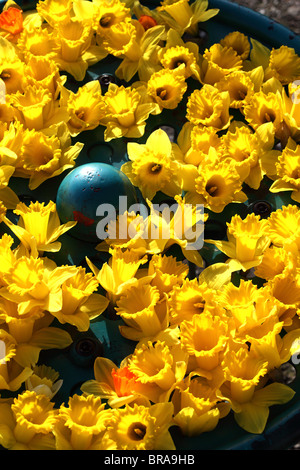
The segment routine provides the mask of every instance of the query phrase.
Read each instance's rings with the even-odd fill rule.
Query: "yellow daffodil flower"
[[[172,153],[172,145],[168,136],[162,129],[158,129],[149,136],[145,144],[129,143],[127,147],[130,161],[124,164],[121,169],[131,181],[133,185],[139,187],[145,199],[152,200],[156,193],[160,191],[169,196],[173,197],[181,193],[181,189],[177,177],[178,165],[175,160]]]
[[[148,407],[135,405],[131,406],[127,405],[123,408],[114,410],[113,421],[108,427],[104,439],[103,445],[106,450],[175,450],[175,446],[173,440],[169,431],[169,427],[173,424],[172,420],[173,406],[171,403],[158,403]]]
[[[0,193],[1,203],[8,209],[14,209],[18,203],[19,199],[15,192],[8,186],[10,178],[14,174],[15,170],[14,166],[8,165],[0,166]],[[7,155],[7,150],[5,152]]]
[[[141,265],[147,262],[147,257],[141,258],[140,253],[130,249],[124,251],[120,248],[116,248],[111,251],[110,260],[102,265],[101,269],[99,271],[88,259],[88,262],[99,283],[105,290],[108,298],[112,305],[115,305],[117,300],[129,287],[137,282],[136,276],[137,272]]]
[[[105,404],[102,403],[100,398],[92,395],[86,396],[75,395],[69,398],[68,406],[62,404],[59,409],[59,420],[56,424],[53,431],[55,438],[57,450],[93,450],[102,449],[101,442],[105,430],[111,418],[112,413],[105,409]]]
[[[66,266],[57,267],[54,263],[41,258],[35,258],[31,256],[20,256],[16,261],[11,269],[3,275],[3,279],[6,284],[6,287],[1,288],[1,296],[8,300],[18,303],[18,311],[21,315],[26,313],[35,307],[39,307],[50,312],[58,311],[61,309],[62,299],[60,288],[63,282],[76,273],[76,267]]]
[[[25,131],[23,135],[23,144],[19,159],[17,163],[14,175],[15,176],[29,179],[29,187],[31,190],[35,189],[45,181],[61,174],[66,170],[74,167],[77,158],[83,147],[83,143],[77,142],[72,146],[69,138],[68,127],[63,121],[61,124],[55,125],[48,135],[41,131],[35,131],[34,129]]]
[[[110,84],[108,90],[105,94],[103,100],[104,105],[102,110],[103,114],[100,124],[106,127],[104,134],[105,141],[107,141],[124,136],[130,138],[140,138],[144,133],[147,119],[151,113],[155,110],[155,105],[146,94],[146,89],[144,86],[130,87],[118,86],[114,84]]]
[[[168,303],[170,310],[170,323],[180,325],[184,320],[191,321],[194,315],[198,315],[209,311],[214,305],[215,292],[208,287],[206,283],[202,283],[195,279],[184,279],[184,280],[181,286],[174,286],[169,296]]]
[[[57,419],[58,411],[54,409],[54,403],[50,402],[49,398],[43,395],[37,395],[35,392],[27,390],[20,394],[14,400],[11,406],[7,403],[0,404],[1,414],[1,445],[7,449],[14,450],[55,450],[55,441],[52,432]]]
[[[144,256],[148,247],[144,235],[146,229],[147,219],[145,220],[141,215],[136,213],[133,211],[129,213],[126,210],[123,214],[119,214],[115,220],[110,220],[106,229],[108,236],[99,244],[95,247],[99,251],[109,251],[109,249],[117,250],[115,254],[121,254],[121,251],[129,250],[137,255],[137,258]],[[91,270],[97,275],[94,269]]]
[[[300,58],[293,48],[284,45],[279,48],[272,48],[269,59],[269,64],[265,72],[265,80],[268,80],[268,78],[274,77],[278,79],[283,85],[287,85],[292,82],[299,78],[300,74]]]
[[[54,99],[57,98],[60,91],[60,86],[62,86],[66,78],[67,77],[61,77],[59,72],[59,68],[55,61],[56,60],[51,60],[46,57],[41,57],[31,56],[27,62],[24,69],[24,75],[23,79],[24,83],[24,87],[31,86],[40,86],[45,89],[50,91]]]
[[[219,10],[217,9],[208,9],[208,0],[197,0],[191,4],[190,4],[189,0],[163,0],[157,10],[161,18],[172,28],[178,31],[181,35],[186,31],[192,34],[197,33],[197,27],[199,22],[204,22],[218,14]]]
[[[295,141],[299,141],[300,133],[300,118],[299,105],[300,87],[296,79],[296,81],[288,85],[288,93],[286,93],[284,86],[282,89],[282,95],[284,115],[284,122],[288,129],[289,136],[293,138]]]
[[[209,243],[213,244],[230,258],[230,262],[232,265],[236,265],[236,269],[243,269],[244,271],[259,264],[264,251],[270,245],[271,241],[268,235],[268,222],[253,214],[248,214],[244,220],[238,215],[232,216],[230,223],[227,223],[227,233],[228,241],[210,240],[205,240]]]
[[[279,152],[273,150],[274,140],[274,135],[272,131],[272,125],[267,124],[263,126],[254,133],[246,126],[238,126],[234,129],[230,129],[227,133],[223,135],[221,141],[223,145],[222,152],[224,161],[228,159],[228,161],[234,163],[237,170],[244,182],[253,189],[258,189],[265,173],[266,165],[266,161],[272,160]]]
[[[263,357],[268,361],[268,369],[271,373],[274,369],[278,369],[283,364],[288,362],[294,353],[294,345],[300,341],[300,330],[299,328],[286,333],[282,338],[280,334],[282,330],[284,322],[279,322],[273,319],[273,321],[269,321],[264,333],[262,326],[260,329],[261,330],[258,335],[257,329],[252,332],[250,330],[250,336],[247,335],[247,340],[251,342],[251,348]]]
[[[165,68],[180,72],[182,71],[185,79],[192,77],[197,80],[200,80],[200,69],[199,62],[200,64],[199,47],[194,42],[184,42],[178,32],[172,29],[169,29],[166,40],[165,47],[159,50],[158,54],[161,65]]]
[[[295,244],[298,250],[300,250],[300,211],[298,206],[294,205],[286,205],[272,213],[268,219],[268,235],[275,246],[287,247],[287,248],[291,245]]]
[[[215,85],[220,91],[228,91],[230,96],[230,108],[242,109],[248,103],[255,92],[255,84],[251,77],[249,73],[241,71],[236,71],[238,72],[233,72],[226,75],[218,81]]]
[[[224,320],[217,315],[213,316],[209,313],[203,313],[202,311],[201,315],[193,315],[191,321],[185,320],[180,324],[181,338],[182,346],[192,359],[194,359],[199,369],[209,372],[218,367],[222,361],[226,346],[228,342],[228,326]]]
[[[197,89],[191,93],[188,99],[187,106],[187,119],[192,123],[196,125],[210,126],[220,130],[228,129],[232,118],[229,114],[230,96],[228,91],[223,92],[219,92],[218,89],[209,84],[205,84],[201,89]]]
[[[239,338],[243,341],[245,341],[245,334],[259,335],[260,331],[269,320],[278,322],[278,318],[279,308],[274,299],[268,298],[266,290],[260,289],[250,281],[245,281],[241,280],[239,286],[236,286],[231,283],[223,287],[219,294],[218,302],[226,309],[227,315],[234,319],[235,327],[235,338]]]
[[[190,164],[198,167],[204,160],[209,161],[209,157],[213,156],[212,152],[209,155],[209,150],[212,146],[216,151],[216,155],[223,151],[223,144],[216,128],[208,126],[194,125],[189,122],[185,123],[180,132],[177,139],[177,145],[182,153],[182,157],[176,158],[183,160],[186,164]],[[188,188],[188,183],[184,183]],[[182,170],[185,168],[182,165]]]
[[[283,150],[281,155],[280,155],[276,164],[276,178],[270,189],[271,192],[275,193],[283,191],[291,191],[291,199],[297,202],[300,202],[300,145],[296,145],[296,143],[289,138],[288,144]]]
[[[151,284],[157,287],[161,293],[162,297],[165,293],[171,293],[175,286],[181,286],[188,274],[189,270],[188,266],[174,257],[160,254],[152,256],[149,263],[148,274],[154,276]]]
[[[38,27],[40,28],[32,28],[24,29],[19,38],[18,43],[18,48],[20,52],[22,58],[25,62],[33,56],[46,58],[49,60],[57,60],[59,49],[59,44],[58,44],[53,30],[49,30],[46,28]]]
[[[104,116],[104,105],[101,92],[101,87],[99,81],[95,80],[87,83],[78,89],[76,93],[73,92],[65,88],[66,87],[61,88],[61,102],[63,107],[67,107],[68,112],[70,117],[67,123],[71,136],[76,136],[83,131],[88,130],[93,130],[99,125],[101,120]]]
[[[123,21],[111,26],[101,42],[107,53],[123,59],[115,73],[118,78],[129,82],[137,72],[140,81],[147,81],[150,77],[159,67],[158,60],[156,56],[156,47],[162,36],[165,30],[164,26],[158,25],[145,31],[139,21],[131,19],[126,19]]]
[[[262,91],[253,94],[251,101],[244,106],[243,111],[246,120],[252,128],[256,130],[261,126],[267,123],[272,123],[274,132],[276,137],[280,138],[282,132],[283,114],[283,107],[282,100],[280,94],[271,93],[266,93]]]
[[[84,394],[91,394],[108,400],[108,405],[113,408],[118,408],[124,406],[124,404],[130,404],[149,405],[150,403],[148,397],[146,399],[148,387],[144,385],[138,380],[136,375],[128,369],[127,358],[126,358],[121,362],[120,367],[117,367],[109,358],[97,357],[94,363],[94,373],[95,379],[87,381],[80,387]]]
[[[229,33],[224,37],[224,38],[220,40],[220,44],[224,47],[230,47],[236,51],[243,61],[247,59],[249,55],[251,47],[251,45],[247,36],[239,31],[234,31]]]
[[[228,381],[221,388],[221,397],[230,401],[234,413],[234,417],[239,426],[248,432],[259,434],[263,432],[269,415],[269,406],[276,404],[282,404],[287,402],[293,397],[295,392],[286,385],[279,383],[273,383],[262,388],[256,387],[259,383],[260,379],[264,377],[267,371],[267,362],[253,351],[249,352],[246,346],[234,351],[228,351],[224,361],[224,370]]]
[[[9,187],[9,183],[11,176],[15,175],[16,168],[18,164],[19,158],[22,151],[23,137],[23,127],[19,122],[15,122],[8,125],[4,124],[3,126],[2,133],[0,140],[0,158],[1,162],[0,171],[0,196],[3,203],[10,209],[15,208],[10,205],[17,201],[17,196],[13,194],[13,190]]]
[[[62,309],[51,313],[63,324],[67,323],[74,325],[80,331],[87,331],[90,325],[90,320],[94,319],[104,312],[108,305],[109,301],[103,295],[95,293],[98,287],[98,282],[92,273],[86,273],[84,268],[78,267],[76,274],[63,282],[62,287]]]
[[[12,247],[14,240],[11,236],[7,234],[3,234],[3,235],[0,240],[0,262],[1,266],[0,277],[0,286],[5,285],[5,284],[2,278],[4,273],[8,272],[8,271],[13,265],[16,259]]]
[[[23,253],[24,247],[26,255],[31,255],[34,257],[38,257],[37,243],[34,237],[24,229],[20,226],[16,225],[7,217],[6,212],[7,214],[7,209],[1,201],[0,203],[0,219],[17,237],[21,242],[22,240],[22,245],[20,244],[16,251],[18,251],[21,247],[21,255],[25,253]],[[18,256],[15,256],[15,253],[13,253],[13,259],[16,260]],[[13,208],[15,208],[20,201],[18,201]],[[3,278],[2,281],[3,283]]]
[[[59,0],[41,0],[36,4],[36,9],[39,15],[53,28],[60,22],[69,20],[71,15],[71,11],[73,0],[68,0],[62,4]]]
[[[299,313],[300,303],[300,285],[299,276],[295,273],[285,273],[280,276],[276,276],[273,280],[269,280],[266,286],[266,290],[268,295],[272,297],[279,308],[278,310],[278,314],[280,321],[284,321],[284,327],[292,325],[294,317]]]
[[[159,290],[156,287],[144,282],[142,277],[140,282],[128,288],[116,303],[116,313],[122,318],[126,325],[120,327],[121,334],[125,337],[136,341],[144,337],[154,337],[168,326],[168,316],[166,299],[161,299]]]
[[[6,123],[2,123],[0,138],[0,145],[1,165],[7,165],[16,166],[17,161],[22,149],[23,141],[23,127],[17,120],[16,122]]]
[[[156,403],[167,401],[177,384],[181,382],[185,375],[187,367],[187,361],[188,357],[179,344],[169,346],[163,341],[157,340],[154,344],[150,341],[139,346],[137,346],[134,352],[128,359],[128,367],[129,371],[133,372],[137,378],[138,382],[141,382],[145,387],[148,386],[147,395],[151,401]]]
[[[17,391],[25,381],[32,373],[31,367],[23,367],[16,362],[17,343],[14,337],[4,330],[0,329],[0,343],[1,347],[0,352],[0,385],[2,390]]]
[[[12,94],[18,91],[22,92],[24,88],[24,82],[23,84],[24,74],[24,64],[21,60],[15,59],[11,59],[8,56],[1,64],[0,73],[0,77],[3,81],[5,85],[7,95],[8,94]]]
[[[59,103],[53,100],[51,92],[39,86],[28,86],[23,95],[19,92],[9,97],[12,104],[16,109],[18,113],[18,118],[23,125],[28,129],[42,130],[54,124],[58,124],[68,119],[68,114],[66,109],[59,107]]]
[[[51,399],[57,394],[63,383],[63,379],[59,379],[59,373],[49,366],[40,365],[34,367],[32,375],[26,380],[25,385],[27,390],[34,391],[35,393],[47,396]]]
[[[206,49],[203,55],[203,60],[201,64],[201,83],[207,84],[214,85],[226,76],[241,69],[242,67],[242,59],[232,47],[224,47],[220,44],[214,44],[208,49]]]
[[[41,308],[37,307],[33,308],[28,312],[24,315],[19,313],[18,308],[18,304],[15,302],[1,297],[0,302],[0,316],[1,320],[5,322],[9,332],[15,339],[18,343],[22,343],[29,342],[32,337],[33,331],[37,323],[36,322],[45,316],[45,312]]]
[[[225,375],[225,377],[230,383],[231,398],[239,403],[245,403],[251,401],[256,387],[261,379],[267,372],[267,367],[268,363],[260,356],[252,350],[248,351],[246,346],[240,347],[236,350],[232,349],[228,350],[223,361],[223,368]]]
[[[150,213],[147,219],[147,228],[145,236],[147,243],[147,252],[154,254],[163,253],[173,245],[179,245],[183,255],[188,261],[200,267],[203,267],[203,260],[198,250],[202,247],[202,239],[205,221],[207,220],[208,215],[203,213],[201,206],[199,211],[196,205],[187,203],[186,199],[179,196],[174,196],[175,207],[171,214],[167,211],[158,212],[153,204],[148,199],[147,202],[150,208]]]
[[[60,70],[68,72],[78,81],[82,81],[85,77],[88,67],[98,62],[107,56],[107,52],[103,47],[97,46],[92,44],[93,33],[92,24],[88,23],[76,18],[71,18],[66,22],[64,21],[57,24],[55,29],[56,37],[56,41],[59,47],[59,50],[57,54],[56,61],[59,66]]]
[[[214,212],[220,213],[226,205],[233,202],[238,203],[247,201],[247,195],[242,190],[242,180],[236,169],[234,164],[225,162],[217,162],[217,164],[205,164],[205,162],[198,167],[198,175],[195,181],[195,187],[188,191],[186,197],[186,201],[189,203],[204,204],[205,207]]]
[[[175,391],[172,400],[174,407],[174,421],[184,435],[189,437],[198,436],[202,433],[212,431],[217,425],[222,416],[217,405],[218,399],[216,394],[217,388],[209,383],[207,379],[203,377],[194,377],[190,374]]]
[[[72,221],[65,224],[61,224],[56,209],[56,204],[51,200],[45,207],[45,203],[33,202],[28,206],[21,202],[17,206],[13,212],[19,216],[18,226],[20,226],[36,239],[37,245],[38,252],[51,251],[59,251],[61,247],[61,243],[56,240],[64,233],[72,228],[77,223]]]
[[[273,244],[264,251],[261,262],[255,269],[255,275],[259,277],[268,281],[275,278],[276,276],[284,274],[287,272],[292,272],[298,266],[298,262],[297,257],[294,253],[290,252],[282,247],[283,246],[278,247]]]
[[[156,114],[160,113],[163,109],[175,109],[181,101],[183,96],[187,89],[187,84],[186,84],[184,75],[174,69],[165,68],[153,73],[148,81],[147,90],[149,94],[158,105],[158,109],[156,112]]]
[[[94,0],[93,5],[95,10],[94,17],[96,33],[101,36],[105,37],[110,28],[114,25],[118,24],[122,22],[126,19],[130,19],[130,10],[122,1],[118,0],[111,0],[113,1],[105,0],[104,1],[98,0]],[[98,40],[99,43],[99,37]]]
[[[150,208],[150,214],[145,218],[140,215],[133,212],[129,214],[126,212],[117,217],[117,221],[110,221],[107,227],[108,237],[95,248],[100,251],[108,251],[109,247],[114,248],[118,247],[124,250],[129,249],[134,252],[141,258],[146,254],[150,255],[163,253],[169,249],[172,245],[176,244],[180,246],[183,256],[189,261],[201,267],[203,263],[202,257],[199,252],[197,243],[200,238],[200,244],[204,228],[204,223],[207,219],[207,215],[203,215],[202,211],[197,211],[195,206],[191,204],[185,204],[185,200],[180,197],[175,196],[176,207],[174,211],[171,215],[162,211],[162,213],[158,212],[148,199],[147,201]]]

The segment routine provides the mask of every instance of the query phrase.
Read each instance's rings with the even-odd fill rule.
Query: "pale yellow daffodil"
[[[34,366],[32,375],[25,381],[25,385],[27,390],[33,391],[38,394],[46,395],[51,399],[56,395],[62,386],[63,380],[59,378],[59,373],[50,366],[42,365]]]
[[[8,390],[14,392],[16,392],[29,377],[31,376],[32,372],[30,365],[27,367],[23,367],[16,362],[17,342],[11,334],[4,330],[0,329],[0,343],[1,347],[0,356],[0,385],[2,390]]]

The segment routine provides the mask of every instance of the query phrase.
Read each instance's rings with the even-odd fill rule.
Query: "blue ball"
[[[98,207],[102,204],[109,204],[115,208],[116,214],[119,214],[119,196],[126,196],[127,208],[128,210],[132,204],[138,203],[135,189],[126,175],[119,170],[108,164],[96,162],[98,163],[85,164],[77,167],[70,171],[62,181],[58,189],[56,201],[57,212],[62,223],[75,220],[78,223],[68,233],[72,236],[81,240],[95,242],[100,242],[96,232],[96,228],[99,221],[103,219],[104,213],[101,217],[96,215]]]

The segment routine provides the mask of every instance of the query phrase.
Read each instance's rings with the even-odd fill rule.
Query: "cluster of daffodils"
[[[5,207],[1,205],[1,221],[14,237],[5,232],[0,239],[0,256],[1,260],[0,279],[0,340],[1,352],[0,381],[2,390],[15,391],[31,376],[38,361],[41,349],[67,348],[72,342],[70,334],[60,328],[51,326],[55,319],[58,324],[67,324],[75,326],[79,331],[88,331],[90,320],[99,315],[106,309],[109,300],[97,293],[98,283],[93,274],[86,272],[84,268],[73,266],[59,266],[46,255],[60,250],[62,244],[57,239],[64,233],[70,230],[77,222],[71,222],[61,225],[57,213],[55,204],[51,201],[47,204],[36,202],[27,206],[23,203],[19,203],[14,211],[18,218],[18,223],[14,224],[7,216]]]
[[[219,10],[209,9],[207,0],[164,0],[152,11],[136,0],[39,0],[35,11],[23,12],[12,0],[8,0],[0,17],[0,221],[7,231],[0,240],[0,391],[12,392],[16,398],[0,398],[0,445],[8,449],[109,450],[175,450],[174,434],[193,437],[212,430],[231,412],[239,426],[250,433],[263,433],[268,419],[270,406],[290,402],[295,391],[278,380],[276,372],[300,349],[300,92],[300,59],[293,49],[286,46],[271,50],[236,30],[201,52],[197,38],[199,24],[215,16]],[[135,236],[109,236],[95,248],[108,253],[108,261],[99,268],[86,258],[90,272],[75,266],[57,266],[49,255],[60,250],[59,237],[77,224],[72,222],[61,225],[54,202],[23,204],[9,186],[11,176],[29,179],[30,190],[73,167],[84,144],[72,140],[102,125],[105,141],[128,137],[128,160],[121,168],[151,207],[159,192],[179,204],[170,221],[158,214],[144,218],[138,213],[124,213],[106,227],[108,234],[119,234],[118,227],[135,226]],[[120,337],[133,342],[132,353],[116,364],[106,357],[97,357],[94,364],[94,378],[81,385],[81,393],[70,397],[68,402],[56,407],[55,396],[64,381],[54,369],[38,363],[41,350],[68,348],[73,338],[60,324],[87,331],[91,321],[107,310],[120,319]],[[263,219],[254,214],[233,216],[227,223],[226,240],[204,240],[224,254],[227,261],[204,267],[201,251],[188,249],[188,239],[175,237],[184,211],[190,211],[195,225],[199,222],[196,210],[198,203],[205,207],[204,223],[232,203],[245,203],[248,190],[256,190],[269,179],[271,193],[287,191],[294,202]],[[142,143],[135,141],[144,136],[148,120],[169,110],[185,118],[179,134],[172,139],[163,129],[154,130]],[[98,80],[86,81],[87,69],[110,55],[118,61],[116,81],[103,90]],[[148,228],[153,223],[161,232],[168,226],[169,237],[150,237]],[[68,86],[68,77],[80,83],[75,91]],[[201,268],[196,278],[189,268],[191,263]],[[177,257],[167,252],[174,244],[181,254]],[[5,210],[13,210],[15,224]],[[242,273],[242,279],[234,283],[234,275]]]

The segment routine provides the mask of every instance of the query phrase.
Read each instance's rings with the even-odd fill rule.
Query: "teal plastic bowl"
[[[117,364],[134,349],[135,343],[121,337],[118,328],[121,323],[104,313],[100,318],[92,322],[89,332],[81,333],[69,326],[64,327],[72,335],[73,345],[65,351],[41,351],[39,363],[51,366],[58,371],[64,382],[63,386],[55,397],[58,406],[63,402],[67,403],[70,395],[80,392],[80,387],[85,380],[94,379],[93,368],[94,359],[100,355],[107,357]],[[184,437],[175,427],[171,431],[177,450],[272,450],[287,449],[300,439],[300,367],[296,366],[297,378],[288,385],[296,391],[295,397],[286,405],[272,406],[265,431],[260,435],[249,434],[241,429],[234,420],[232,413],[220,421],[216,429],[193,438]],[[205,31],[203,49],[217,42],[230,32],[239,31],[261,42],[270,48],[285,45],[292,47],[300,55],[300,38],[286,28],[262,15],[233,3],[223,0],[211,0],[208,8],[219,8],[221,12],[215,17],[199,26]],[[76,162],[76,166],[97,162],[109,164],[118,169],[127,159],[126,149],[127,139],[119,139],[106,143],[103,137],[103,128],[99,127],[93,131],[79,135],[78,140],[85,144]],[[61,252],[52,255],[55,261],[62,264],[66,263],[84,266],[86,255],[99,267],[106,260],[105,255],[95,251],[93,244],[65,234],[60,239],[62,246]],[[262,201],[272,205],[274,209],[280,208],[283,204],[294,203],[286,193],[274,195],[268,193],[268,185],[263,185],[259,191],[252,191],[247,202],[233,207],[228,208],[214,220],[217,227],[222,228],[233,213],[248,213],[250,204]],[[59,177],[49,180],[33,191],[29,191],[27,180],[12,178],[12,187],[21,197],[41,201],[56,200],[57,191],[66,173]],[[143,140],[157,127],[165,125],[173,127],[175,134],[179,132],[184,121],[184,113],[185,107],[184,102],[174,113],[166,110],[158,116],[149,118]],[[99,78],[105,74],[113,75],[119,62],[111,56],[88,70],[84,82]],[[207,264],[214,263],[219,255],[216,250],[205,246],[203,253]],[[18,3],[25,9],[35,8],[35,3],[25,1]],[[158,1],[150,0],[143,3],[150,8],[159,5]]]

